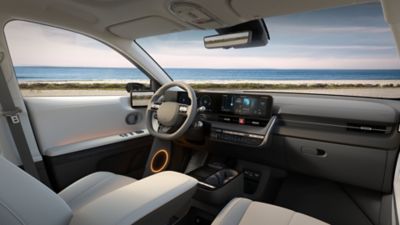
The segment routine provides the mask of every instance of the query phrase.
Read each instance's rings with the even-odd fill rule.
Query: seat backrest
[[[67,225],[71,219],[72,215],[71,209],[69,207],[59,196],[48,188],[43,184],[23,171],[0,155],[0,225]]]

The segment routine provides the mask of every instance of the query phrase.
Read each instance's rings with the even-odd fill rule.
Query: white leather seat
[[[11,163],[0,155],[0,224],[15,225],[64,225],[68,224],[72,217],[73,213],[94,200],[112,191],[137,181],[134,179],[107,172],[101,172],[95,173],[81,179],[65,189],[58,195],[41,183]]]
[[[212,225],[327,225],[327,223],[321,221],[306,215],[299,213],[295,212],[291,210],[276,206],[264,203],[256,202],[243,198],[235,198],[226,205],[213,222]]]
[[[76,211],[99,197],[122,187],[132,183],[136,181],[135,179],[128,177],[123,176],[108,172],[96,172],[85,177],[77,181],[61,191],[58,195],[68,204],[72,211]]]
[[[95,173],[81,179],[65,189],[58,195],[19,168],[0,156],[0,225],[7,225],[114,225],[145,225],[149,224],[158,225],[164,225],[185,215],[190,206],[190,201],[196,190],[197,180],[184,174],[171,171],[165,171],[146,177],[140,181],[106,172]]]
[[[187,200],[182,200],[180,196],[190,199],[194,192],[197,180],[182,174],[171,172],[166,172],[136,182],[132,179],[106,172],[94,173],[76,182],[57,195],[44,185],[5,159],[0,155],[0,224],[15,225],[58,225],[79,224],[99,224],[99,218],[103,223],[107,219],[111,220],[107,224],[132,224],[133,220],[137,224],[157,224],[162,224],[169,219],[169,215],[181,211],[182,206],[186,205]],[[326,223],[300,213],[279,207],[242,198],[236,198],[231,201],[220,213],[211,225],[326,225]],[[146,192],[144,188],[151,187],[149,190],[160,188],[160,181],[163,185],[166,179],[173,183],[155,195]],[[157,208],[158,213],[144,221],[145,216],[154,213]],[[136,206],[141,203],[144,207]],[[131,202],[134,198],[138,202]],[[126,195],[132,197],[127,199]],[[152,186],[153,182],[157,185]]]

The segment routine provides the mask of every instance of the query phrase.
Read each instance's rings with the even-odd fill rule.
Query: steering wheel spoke
[[[158,132],[166,134],[172,129],[171,127],[162,125],[160,123],[158,130]]]
[[[184,104],[180,104],[179,107],[179,114],[186,116],[188,115],[189,107],[191,106]]]
[[[161,105],[162,104],[158,103],[152,102],[154,103],[151,103],[149,110],[156,112],[160,107]]]

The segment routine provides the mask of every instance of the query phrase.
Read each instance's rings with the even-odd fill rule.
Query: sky
[[[254,48],[240,49],[205,49],[202,41],[204,36],[214,34],[216,31],[188,31],[139,39],[138,43],[163,67],[168,68],[261,68],[284,69],[400,69],[400,61],[392,34],[384,19],[381,7],[379,3],[358,5],[276,17],[265,18],[271,39],[267,46]],[[17,21],[9,23],[5,29],[6,36],[14,64],[18,66],[53,66],[108,67],[128,67],[132,66],[127,60],[111,49],[104,45],[81,35],[40,25]]]

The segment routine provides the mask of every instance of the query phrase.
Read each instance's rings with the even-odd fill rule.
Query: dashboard
[[[296,172],[382,192],[390,192],[400,143],[400,104],[398,100],[378,99],[323,95],[284,93],[222,92],[198,91],[198,106],[204,106],[207,110],[198,115],[200,121],[204,121],[204,126],[200,128],[193,128],[187,136],[179,140],[179,144],[192,148],[207,150],[229,158],[235,158],[273,165]],[[182,103],[190,103],[185,93],[179,93],[175,91],[168,96],[170,101],[178,100]]]
[[[215,141],[220,141],[249,146],[258,146],[265,142],[269,121],[271,120],[272,114],[273,98],[268,95],[240,94],[209,92],[197,92],[198,107],[204,106],[205,110],[201,115],[202,120],[211,125],[210,134],[210,138]],[[178,92],[177,97],[177,102],[183,104],[191,104],[191,101],[188,97],[186,92]]]

